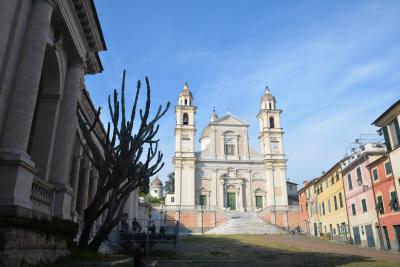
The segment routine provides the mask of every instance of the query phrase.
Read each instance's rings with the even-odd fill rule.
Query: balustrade
[[[55,189],[56,188],[37,177],[34,177],[32,185],[31,194],[30,198],[32,202],[33,208],[34,210],[43,212],[50,215],[52,214],[52,209],[54,197]]]

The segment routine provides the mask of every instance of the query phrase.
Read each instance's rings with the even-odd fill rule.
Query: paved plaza
[[[304,236],[294,235],[208,235],[206,236],[191,236],[181,239],[175,253],[170,247],[162,247],[154,248],[148,261],[148,263],[157,261],[156,266],[269,266],[400,266],[400,254],[393,252],[386,252],[335,243],[330,241],[309,238]]]

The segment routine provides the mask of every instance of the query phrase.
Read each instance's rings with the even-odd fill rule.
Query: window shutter
[[[390,193],[391,197],[390,203],[392,210],[396,211],[398,210],[398,206],[397,195],[395,191],[394,191]]]
[[[391,151],[391,147],[388,131],[387,126],[383,127],[382,128],[383,132],[386,146],[389,153]]]
[[[400,143],[400,134],[399,119],[397,118],[395,118],[394,121],[395,132],[396,132],[398,143]]]

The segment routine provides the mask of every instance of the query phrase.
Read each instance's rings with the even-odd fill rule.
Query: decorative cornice
[[[79,20],[79,23],[83,32],[89,49],[86,54],[87,62],[87,73],[94,73],[101,72],[103,69],[98,53],[100,51],[106,50],[106,47],[100,24],[98,18],[93,1],[91,0],[72,0],[75,10]]]

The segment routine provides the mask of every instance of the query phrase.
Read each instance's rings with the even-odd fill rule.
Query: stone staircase
[[[253,212],[229,212],[229,218],[226,222],[219,226],[206,232],[205,234],[284,234],[288,232],[264,221],[258,217],[257,213]]]

